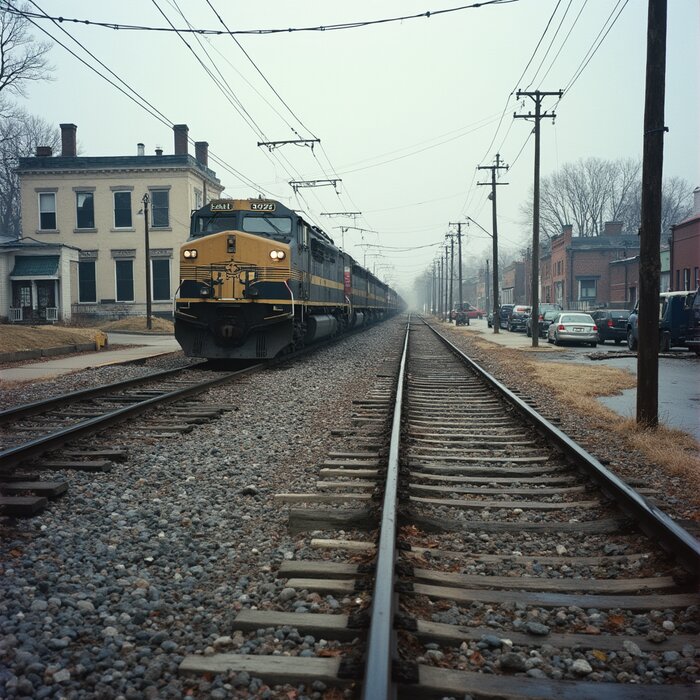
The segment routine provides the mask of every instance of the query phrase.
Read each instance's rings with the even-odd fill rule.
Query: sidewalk
[[[108,337],[108,346],[112,349],[95,352],[87,352],[61,357],[54,360],[33,363],[0,370],[0,381],[29,381],[50,378],[89,368],[129,362],[179,351],[180,347],[173,335],[152,335],[119,333],[109,332]]]

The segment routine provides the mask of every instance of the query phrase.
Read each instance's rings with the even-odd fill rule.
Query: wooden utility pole
[[[640,247],[638,339],[636,419],[638,424],[654,428],[658,426],[658,364],[659,332],[660,242],[662,179],[663,165],[664,117],[667,10],[667,0],[649,0],[648,7],[646,82],[644,121]]]
[[[489,276],[489,262],[486,258],[485,271],[485,291],[486,301],[485,308],[487,314],[488,316],[488,310],[490,307],[490,299]]]
[[[478,166],[478,169],[491,170],[491,183],[477,183],[477,185],[490,185],[492,189],[490,196],[492,203],[492,234],[493,276],[493,332],[497,334],[500,332],[500,323],[498,283],[498,243],[497,220],[497,202],[496,189],[497,185],[506,185],[510,183],[496,182],[496,177],[499,170],[507,170],[509,166],[500,164],[500,154],[497,153],[495,159],[495,165],[487,166]]]
[[[445,285],[444,292],[444,308],[445,314],[443,320],[449,321],[449,317],[450,309],[448,308],[449,286],[448,274],[449,266],[449,247],[446,243],[445,246],[444,271],[444,281]]]
[[[462,264],[462,244],[461,240],[462,236],[461,231],[462,222],[458,222],[456,223],[450,222],[449,226],[457,226],[458,252],[458,297],[459,309],[462,310],[463,304],[463,293]]]
[[[561,90],[554,92],[542,92],[538,90],[533,92],[519,91],[515,94],[519,100],[523,95],[529,97],[535,101],[535,114],[529,113],[520,115],[514,113],[514,118],[530,119],[534,120],[535,146],[534,173],[533,222],[532,260],[531,265],[532,274],[531,283],[531,329],[532,347],[537,347],[539,339],[539,256],[540,200],[540,121],[544,118],[555,118],[555,114],[541,111],[542,99],[547,96],[556,96],[560,98],[564,94]]]
[[[436,299],[437,303],[436,307],[438,320],[441,318],[442,310],[442,261],[441,256],[437,261],[437,285],[436,292],[437,292]]]
[[[453,298],[454,270],[454,236],[450,234],[450,267],[449,290],[449,301],[448,310],[450,314],[453,308]]]
[[[152,315],[151,292],[151,278],[150,255],[149,228],[148,215],[149,217],[148,207],[150,199],[147,192],[142,198],[144,214],[145,232],[145,274],[146,296],[146,326],[147,330],[152,330]]]

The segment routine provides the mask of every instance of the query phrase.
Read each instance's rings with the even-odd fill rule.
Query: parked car
[[[507,328],[508,321],[511,311],[515,305],[513,304],[504,304],[500,306],[499,313],[499,324],[500,328]]]
[[[547,310],[542,314],[539,315],[538,329],[539,337],[546,338],[548,328],[554,319],[561,311],[557,309],[552,310]],[[531,315],[528,319],[526,326],[526,333],[528,337],[531,337]]]
[[[630,310],[602,309],[591,313],[592,318],[596,323],[598,329],[599,341],[602,345],[608,340],[612,340],[615,344],[619,345],[626,339],[627,333],[627,321],[630,314]]]
[[[546,337],[546,333],[548,326],[556,312],[563,310],[560,305],[555,303],[543,302],[538,305],[539,319],[539,335],[544,338]],[[526,323],[526,333],[528,337],[531,337],[531,323],[532,316],[530,315]],[[548,318],[546,324],[544,317],[547,312],[552,312]]]
[[[558,313],[549,326],[547,338],[549,343],[554,343],[556,346],[566,342],[589,343],[592,347],[597,347],[598,339],[597,327],[590,314],[581,312],[577,312],[563,311]]]
[[[659,293],[659,351],[667,351],[674,346],[685,346],[693,330],[693,308],[696,292],[680,291]],[[627,319],[626,330],[627,342],[629,350],[636,350],[638,343],[638,311],[639,301]]]
[[[687,347],[700,356],[700,289],[696,290],[696,291],[691,311],[691,318],[692,328],[689,330],[686,342]]]
[[[512,332],[519,330],[525,330],[528,317],[531,315],[531,307],[524,305],[515,305],[512,309],[508,319],[507,326],[508,330]]]

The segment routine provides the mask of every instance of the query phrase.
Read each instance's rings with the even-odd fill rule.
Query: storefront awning
[[[11,278],[20,277],[42,277],[57,276],[59,260],[59,256],[18,256],[15,256],[15,264],[10,276]]]

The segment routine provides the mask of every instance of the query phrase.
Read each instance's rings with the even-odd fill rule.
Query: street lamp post
[[[145,264],[146,306],[146,326],[147,330],[152,330],[151,283],[150,252],[148,214],[149,196],[147,192],[142,199],[144,213],[145,233]]]

